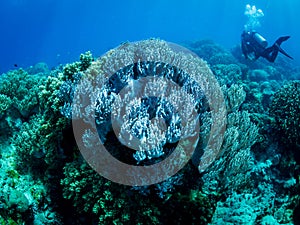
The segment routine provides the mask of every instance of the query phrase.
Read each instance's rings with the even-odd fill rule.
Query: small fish
[[[18,65],[16,64],[14,64],[14,67],[18,67]]]

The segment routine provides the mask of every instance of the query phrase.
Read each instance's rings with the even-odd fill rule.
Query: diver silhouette
[[[257,32],[253,30],[251,31],[243,31],[242,35],[241,36],[241,44],[242,52],[244,55],[246,59],[255,60],[259,58],[260,57],[262,57],[266,59],[270,62],[274,62],[279,52],[291,59],[294,59],[284,51],[280,46],[283,42],[290,38],[290,36],[283,36],[277,39],[273,45],[269,47],[267,47],[268,43],[264,37],[262,36]]]

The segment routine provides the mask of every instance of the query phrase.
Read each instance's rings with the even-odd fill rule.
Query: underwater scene
[[[0,3],[0,154],[0,225],[220,225],[300,225],[300,24],[298,16],[300,0],[218,0],[204,1],[196,0],[108,1],[86,0],[8,0]]]

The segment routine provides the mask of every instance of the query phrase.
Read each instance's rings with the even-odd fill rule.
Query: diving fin
[[[283,42],[289,39],[291,37],[289,36],[283,36],[279,38],[278,38],[275,43],[276,43],[280,46],[282,43]]]
[[[285,52],[279,45],[278,47],[280,48],[278,49],[279,51],[280,52],[284,55],[291,59],[293,59],[293,57],[292,57]]]
[[[294,59],[284,51],[280,46],[282,43],[283,42],[289,39],[291,37],[289,36],[284,36],[279,38],[278,38],[274,44],[274,47],[278,49],[278,51],[282,53],[284,55],[291,59]]]

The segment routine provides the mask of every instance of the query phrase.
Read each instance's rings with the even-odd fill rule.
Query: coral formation
[[[223,85],[231,85],[241,81],[242,75],[241,67],[236,64],[216,64],[211,67],[213,72],[217,78],[219,82]]]
[[[300,116],[299,118],[300,110],[300,81],[291,81],[285,85],[275,93],[270,109],[270,113],[275,117],[276,122],[275,126],[276,126],[280,133],[281,140],[288,144],[294,145],[295,146],[300,147]]]
[[[250,150],[252,145],[257,141],[258,129],[250,120],[249,113],[245,111],[243,112],[236,112],[228,114],[228,121],[227,128],[225,132],[224,141],[222,145],[220,158],[215,161],[203,177],[204,185],[204,189],[211,191],[215,191],[219,188],[223,190],[234,190],[253,185],[251,179],[251,170],[254,164],[254,159]]]
[[[50,206],[50,199],[48,199],[49,194],[49,190],[42,180],[36,180],[29,174],[23,174],[17,170],[16,152],[12,146],[9,146],[7,142],[3,142],[0,146],[1,159],[0,160],[1,167],[0,180],[1,189],[0,194],[0,224],[39,224],[53,224],[54,222],[59,225],[60,218]],[[52,219],[48,218],[42,221],[34,216],[39,214],[45,214],[52,215]]]
[[[206,111],[210,107],[212,113],[214,132],[219,133],[221,138],[225,122],[225,105],[221,91],[213,75],[204,61],[190,54],[182,53],[186,50],[159,40],[152,39],[135,43],[127,43],[109,52],[94,62],[84,74],[76,88],[76,92],[72,106],[73,127],[77,125],[75,120],[79,119],[91,127],[78,133],[85,133],[83,143],[91,143],[95,135],[88,135],[95,130],[100,134],[101,142],[106,142],[113,128],[121,143],[118,147],[120,152],[126,152],[119,159],[124,162],[128,156],[130,152],[126,147],[136,150],[128,160],[129,162],[141,165],[150,165],[170,155],[175,165],[183,165],[190,152],[186,151],[196,145],[197,139],[198,114]],[[218,142],[213,141],[209,137],[212,151],[203,154],[203,158],[207,160],[201,165],[206,168],[213,159],[213,155],[217,155],[218,150],[222,140]],[[131,179],[121,179],[128,184]],[[171,174],[172,168],[164,169]],[[176,148],[185,152],[172,151]],[[141,178],[136,174],[132,179]],[[110,148],[118,149],[111,144]],[[99,157],[104,157],[103,151]],[[176,155],[180,153],[187,157]],[[164,125],[159,121],[165,120]],[[97,164],[94,168],[102,167]],[[78,131],[79,127],[75,131],[75,136]],[[82,140],[80,135],[76,138]],[[149,179],[155,176],[149,175]]]
[[[58,96],[59,89],[66,76],[59,68],[50,72],[43,66],[38,66],[42,69],[34,68],[30,68],[27,70],[20,69],[3,74],[0,78],[1,114],[1,128],[4,128],[4,134],[1,133],[1,140],[8,145],[8,138],[11,144],[10,149],[4,145],[1,154],[2,159],[1,166],[3,173],[1,179],[3,188],[1,194],[1,223],[10,224],[60,224],[61,221],[54,209],[58,205],[52,203],[53,191],[60,176],[55,175],[54,170],[59,169],[67,155],[66,149],[63,139],[68,139],[63,134],[70,124],[65,117],[61,116],[60,111],[62,102]],[[82,58],[83,62],[78,64],[83,68],[81,65],[87,65],[87,61],[83,53]],[[38,74],[27,74],[29,72]]]
[[[11,106],[12,102],[11,98],[8,96],[4,94],[0,94],[0,113],[1,117],[0,118],[4,116],[3,115],[7,112],[5,111]]]
[[[38,102],[39,84],[45,79],[43,76],[39,76],[34,74],[29,74],[22,69],[18,70],[10,71],[6,74],[1,75],[0,80],[0,92],[3,98],[5,94],[6,99],[10,99],[13,104],[10,104],[10,108],[9,113],[14,117],[19,117],[23,120],[30,118],[28,117],[38,111]]]
[[[185,45],[208,62],[179,53],[173,56],[172,50],[181,48],[153,38],[143,42],[125,43],[95,60],[90,52],[80,55],[80,61],[57,67],[50,71],[46,64],[40,63],[30,68],[10,71],[0,76],[0,186],[0,224],[169,224],[298,224],[300,210],[299,183],[300,175],[299,141],[300,81],[287,81],[298,77],[299,71],[280,59],[274,65],[260,60],[252,64],[241,58],[238,46],[230,52],[211,41],[198,41]],[[71,127],[71,119],[78,122],[83,118],[85,122],[80,124],[85,130],[81,134],[83,145],[93,152],[94,140],[100,139],[115,158],[134,166],[147,166],[161,162],[171,155],[181,138],[199,135],[193,156],[180,171],[159,183],[141,186],[128,186],[112,182],[99,174],[85,161],[76,145]],[[139,140],[151,140],[150,144],[136,145],[137,149],[129,149],[127,140],[133,140],[130,144],[134,145]],[[184,93],[175,88],[167,92],[168,81],[178,84]],[[221,92],[216,91],[215,82],[205,74],[214,75],[221,86]],[[149,75],[155,75],[157,79],[148,84],[144,79]],[[224,107],[220,103],[212,104],[211,97],[223,99]],[[195,121],[199,121],[199,130],[195,133],[192,128]],[[156,96],[169,93],[168,101]],[[137,99],[131,97],[140,93],[149,93]],[[189,158],[181,154],[174,162]],[[196,110],[196,120],[189,115],[192,110]],[[123,117],[110,117],[124,111]],[[182,115],[177,111],[183,101]],[[163,168],[167,175],[172,166]],[[217,127],[212,123],[221,118]],[[117,122],[113,128],[112,118]],[[115,127],[119,136],[113,134]],[[175,62],[179,63],[180,67],[174,67]],[[183,128],[184,123],[192,125]],[[218,144],[220,151],[214,151]],[[105,161],[105,155],[99,158]],[[211,137],[211,130],[216,132]],[[207,161],[200,162],[204,157]]]
[[[157,216],[160,214],[156,206],[147,199],[149,198],[141,196],[137,199],[137,195],[132,194],[128,187],[114,183],[102,177],[93,170],[90,167],[86,162],[79,160],[65,165],[64,170],[65,178],[60,181],[63,187],[63,194],[64,198],[72,200],[74,206],[79,213],[87,213],[91,216],[87,219],[86,223],[91,224],[95,223],[102,224],[128,224],[132,221],[137,221],[137,223],[143,224],[148,222],[152,224],[158,224]]]

